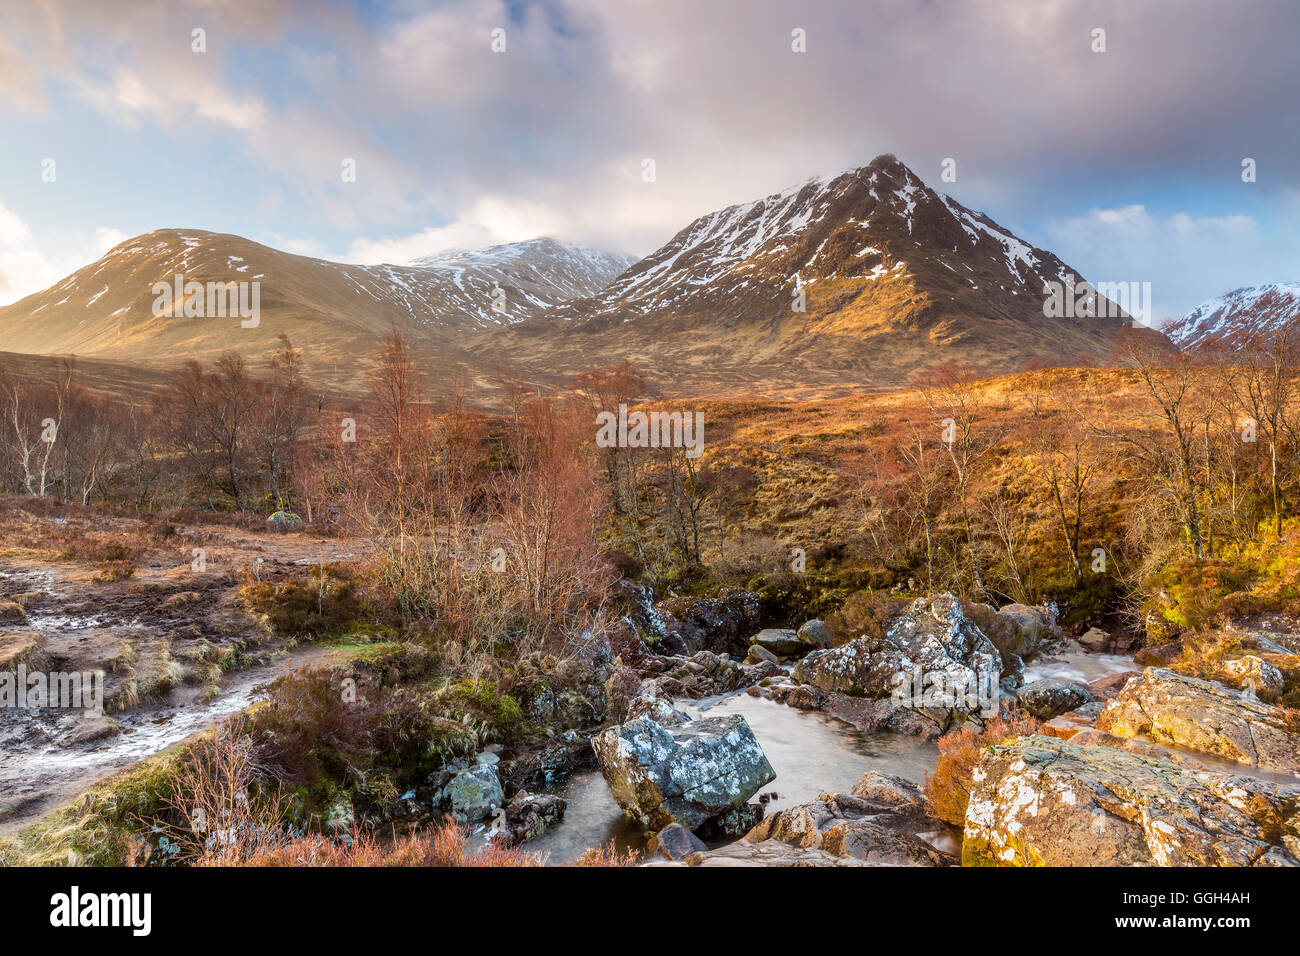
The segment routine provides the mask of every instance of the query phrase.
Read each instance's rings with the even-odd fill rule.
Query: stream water
[[[0,710],[0,825],[0,835],[17,829],[45,810],[80,793],[113,772],[159,752],[241,710],[263,696],[268,684],[278,677],[317,662],[330,649],[305,645],[276,660],[229,675],[215,694],[209,694],[206,687],[179,687],[164,700],[111,716],[120,731],[109,737],[80,744],[62,745],[58,736],[49,732],[50,711],[12,708]]]
[[[1140,671],[1143,667],[1136,663],[1131,655],[1095,653],[1080,649],[1069,649],[1054,653],[1044,653],[1026,663],[1024,680],[1028,683],[1036,680],[1054,678],[1085,683],[1128,671]]]
[[[778,776],[761,791],[777,794],[767,805],[768,814],[790,806],[811,801],[824,792],[848,792],[864,773],[874,770],[922,783],[937,758],[936,744],[903,735],[859,732],[841,721],[741,693],[702,701],[677,701],[675,706],[692,716],[738,714],[745,717]],[[612,842],[619,851],[642,850],[647,844],[651,833],[624,817],[598,770],[574,775],[558,793],[569,801],[563,822],[526,845],[527,851],[545,856],[548,863],[556,866],[576,858],[588,849]]]

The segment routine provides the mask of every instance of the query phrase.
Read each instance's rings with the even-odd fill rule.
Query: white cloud
[[[113,247],[129,237],[119,229],[100,226],[93,234],[82,238],[75,252],[66,256],[48,257],[38,246],[29,227],[8,207],[0,202],[0,306],[7,305],[50,286],[68,274],[96,260]]]

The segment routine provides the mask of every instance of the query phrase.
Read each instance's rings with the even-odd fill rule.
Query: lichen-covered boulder
[[[1001,655],[980,628],[963,613],[960,602],[950,594],[918,599],[890,625],[882,638],[863,636],[840,647],[811,652],[793,668],[794,680],[828,691],[876,699],[888,697],[900,706],[920,710],[946,721],[952,714],[995,713],[1000,695],[999,682],[1003,667]]]
[[[956,856],[941,847],[950,841],[949,827],[930,816],[920,791],[909,781],[875,772],[867,773],[848,794],[821,794],[816,801],[781,810],[757,825],[739,842],[689,858],[690,865],[787,865],[946,866],[956,864]]]
[[[267,523],[272,529],[288,530],[296,528],[302,524],[302,518],[298,514],[284,510],[277,510],[268,517]]]
[[[1300,865],[1300,787],[1231,773],[1199,772],[1167,761],[1106,746],[1089,746],[1035,734],[986,749],[976,770],[965,821],[962,865],[1130,866],[1135,865],[1190,866]]]
[[[498,807],[502,806],[504,798],[495,763],[478,763],[455,774],[441,790],[438,801],[449,809],[454,820],[462,824],[488,819]]]
[[[609,729],[592,738],[592,746],[603,775],[615,799],[626,814],[656,831],[676,822],[694,831],[707,821],[747,802],[764,785],[776,776],[745,718],[739,715],[702,718],[668,727],[648,718],[640,718]]]
[[[1084,685],[1061,679],[1047,678],[1027,683],[1017,691],[1017,697],[1022,707],[1035,717],[1044,720],[1048,720],[1093,702],[1094,698]]]
[[[1148,736],[1157,743],[1177,746],[1267,770],[1300,773],[1300,728],[1288,720],[1287,711],[1256,699],[1253,695],[1210,681],[1184,675],[1162,668],[1148,667],[1138,679],[1130,680],[1099,716],[1096,727],[1120,737]]]
[[[1223,661],[1222,668],[1224,675],[1241,687],[1256,692],[1263,690],[1275,693],[1280,692],[1285,687],[1285,680],[1281,670],[1257,656],[1246,655],[1241,657]]]

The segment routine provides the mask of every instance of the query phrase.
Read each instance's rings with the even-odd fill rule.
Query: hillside
[[[344,384],[352,380],[380,338],[394,326],[413,339],[432,372],[464,366],[459,344],[472,331],[511,324],[565,299],[592,293],[624,269],[629,259],[546,239],[431,257],[411,265],[349,265],[282,252],[237,236],[190,230],[161,230],[131,239],[50,288],[0,310],[0,329],[8,351],[41,354],[72,354],[151,364],[172,364],[186,358],[209,359],[230,348],[260,359],[283,332],[305,350],[309,372]],[[155,316],[155,283],[173,284],[178,273],[188,283],[257,282],[261,318],[256,327],[244,328],[238,316],[186,316],[182,305]]]

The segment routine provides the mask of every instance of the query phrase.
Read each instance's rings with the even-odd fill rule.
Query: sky
[[[169,226],[235,233],[280,249],[347,262],[405,262],[425,254],[544,236],[647,255],[699,215],[893,152],[929,184],[1057,254],[1092,282],[1150,282],[1156,320],[1182,315],[1202,301],[1242,285],[1300,280],[1300,5],[1294,0],[457,0],[442,2],[289,2],[285,0],[3,0],[0,26],[0,305],[48,286],[130,236]],[[1254,182],[1242,180],[1247,159],[1254,161]],[[941,181],[946,159],[957,179]]]

